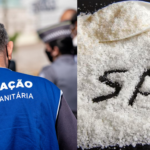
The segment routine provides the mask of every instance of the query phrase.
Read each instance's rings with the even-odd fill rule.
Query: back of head
[[[51,42],[49,42],[49,46],[50,45],[52,49],[56,46],[58,47],[60,52],[62,55],[67,54],[72,54],[73,47],[72,38],[70,37],[64,37],[66,38],[62,38]]]
[[[0,51],[4,50],[9,40],[8,36],[3,24],[0,23]]]
[[[60,19],[61,23],[63,21],[71,20],[75,13],[76,15],[77,11],[74,9],[68,9],[65,11],[64,12],[61,17]]]

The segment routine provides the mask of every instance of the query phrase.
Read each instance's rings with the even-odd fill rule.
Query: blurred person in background
[[[0,70],[1,74],[0,81],[0,94],[1,92],[0,100],[1,104],[0,105],[0,122],[0,150],[19,150],[23,149],[30,150],[42,150],[77,150],[77,123],[75,118],[66,102],[63,97],[61,90],[57,88],[54,84],[49,81],[42,78],[32,76],[20,73],[14,72],[8,69],[9,64],[12,57],[13,46],[13,42],[8,40],[8,36],[4,26],[0,23]]]
[[[49,80],[59,87],[63,92],[66,99],[71,109],[75,116],[77,116],[77,65],[74,60],[74,58],[72,54],[73,46],[72,42],[70,26],[70,22],[63,22],[56,25],[46,29],[38,31],[40,38],[42,39],[46,46],[46,52],[52,64],[43,68],[39,75],[41,77],[43,77]]]
[[[71,28],[73,44],[74,47],[72,51],[72,54],[75,55],[74,59],[75,57],[75,62],[77,62],[77,11],[74,9],[66,9],[68,10],[64,11],[60,19],[61,23],[63,21],[70,21],[71,23],[71,27],[70,25]]]
[[[72,37],[73,41],[74,51],[73,51],[75,56],[75,60],[77,63],[77,13],[75,13],[72,18],[71,21],[71,25]]]
[[[77,12],[75,9],[68,9],[64,11],[60,19],[61,23],[63,21],[70,21],[72,18]]]

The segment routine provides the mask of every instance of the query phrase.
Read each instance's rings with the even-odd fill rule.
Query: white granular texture
[[[136,33],[142,31],[147,28],[150,27],[150,14],[148,9],[144,7],[142,7],[135,2],[123,2],[119,3],[111,5],[110,6],[100,10],[93,15],[89,15],[85,22],[84,20],[83,22],[83,18],[81,18],[82,27],[86,27],[87,28],[79,32],[81,34],[85,34],[88,36],[93,38],[93,40],[97,40],[102,41],[107,40],[111,40],[124,38],[131,35]]]
[[[145,80],[142,86],[140,91],[142,92],[146,92],[150,93],[150,77],[146,76],[148,77],[145,77]]]
[[[133,94],[142,74],[148,69],[150,69],[150,31],[127,39],[114,42],[99,43],[99,39],[104,40],[115,38],[119,38],[143,29],[144,28],[150,25],[150,11],[139,5],[135,2],[123,2],[111,5],[99,11],[92,15],[79,16],[78,21],[78,146],[83,148],[104,147],[120,145],[120,147],[132,144],[134,147],[137,143],[146,144],[150,144],[150,95],[146,96],[138,93],[134,102],[133,106],[129,105],[129,101]],[[92,99],[101,96],[107,95],[113,93],[115,89],[99,81],[99,77],[104,75],[104,72],[112,70],[129,70],[124,73],[113,73],[108,75],[107,77],[110,81],[119,83],[122,87],[119,95],[110,99],[97,103],[93,103]],[[144,82],[139,90],[142,92],[150,92],[150,76],[146,76]]]

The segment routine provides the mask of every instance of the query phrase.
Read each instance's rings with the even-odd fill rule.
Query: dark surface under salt
[[[78,15],[81,13],[87,13],[85,14],[92,13],[93,13],[104,7],[105,7],[111,4],[116,2],[120,2],[124,0],[78,0],[78,8],[77,6],[78,11]],[[143,0],[146,2],[150,2],[150,0]]]
[[[138,144],[134,147],[130,145],[131,146],[127,146],[120,148],[122,147],[116,146],[114,148],[114,146],[106,148],[103,149],[99,147],[97,148],[87,149],[83,149],[86,150],[150,150],[150,145],[144,145]],[[78,150],[82,150],[81,148],[78,148]]]

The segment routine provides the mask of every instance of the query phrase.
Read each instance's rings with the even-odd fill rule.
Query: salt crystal
[[[146,144],[150,144],[150,122],[150,95],[146,96],[141,94],[141,92],[150,92],[150,84],[148,84],[150,80],[150,76],[148,75],[144,78],[145,82],[139,87],[137,87],[145,71],[150,69],[150,32],[148,31],[139,35],[123,40],[113,42],[99,43],[100,40],[110,40],[114,38],[121,38],[139,31],[141,31],[150,25],[150,11],[144,7],[139,5],[136,1],[134,2],[129,1],[127,2],[122,2],[111,5],[97,12],[93,15],[83,15],[78,17],[78,146],[84,148],[92,148],[97,146],[106,147],[118,145],[122,146],[131,145],[135,146],[137,143]],[[93,99],[99,97],[108,95],[113,93],[116,89],[99,80],[100,76],[104,78],[104,74],[108,71],[112,71],[113,70],[126,70],[126,72],[110,73],[106,78],[113,83],[118,83],[121,89],[118,95],[97,103],[93,103]],[[129,103],[136,89],[137,89],[137,94],[134,99],[133,105],[129,105]]]

